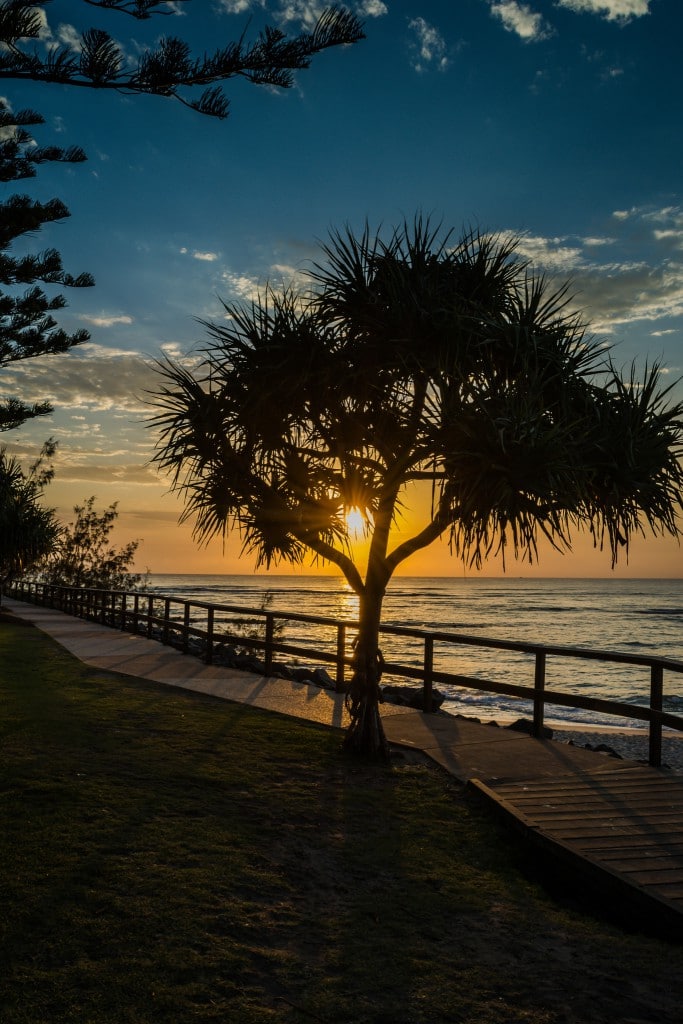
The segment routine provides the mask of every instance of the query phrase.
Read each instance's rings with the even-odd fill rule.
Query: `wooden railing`
[[[683,732],[683,717],[663,710],[664,672],[683,673],[683,662],[664,658],[579,648],[509,641],[455,633],[427,631],[415,628],[383,625],[380,634],[414,638],[423,644],[422,663],[419,667],[386,662],[384,674],[422,681],[425,711],[431,709],[434,684],[444,684],[530,700],[533,708],[532,735],[542,735],[546,705],[570,707],[647,722],[649,727],[649,764],[661,766],[663,727]],[[263,651],[264,675],[273,674],[276,653],[334,664],[336,690],[344,691],[346,668],[352,665],[348,632],[357,630],[358,622],[305,614],[187,600],[150,593],[71,588],[21,581],[11,584],[6,591],[15,598],[53,608],[115,628],[140,634],[200,655],[210,665],[217,651],[231,643]],[[638,666],[649,670],[649,703],[640,705],[547,689],[546,672],[548,658],[559,657]],[[526,686],[480,679],[437,670],[434,666],[434,642],[523,653],[534,658],[533,686]],[[336,634],[333,652],[286,642],[278,636],[278,624],[286,622],[308,623],[331,628]],[[261,635],[244,634],[244,624],[262,622]],[[234,619],[217,623],[217,615]]]

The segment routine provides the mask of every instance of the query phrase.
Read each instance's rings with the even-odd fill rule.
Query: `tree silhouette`
[[[5,584],[11,579],[24,573],[53,546],[60,526],[54,516],[54,511],[40,504],[44,488],[54,476],[50,460],[54,453],[54,443],[50,440],[45,443],[39,457],[25,473],[17,459],[7,455],[6,450],[0,448],[0,595]]]
[[[131,590],[140,587],[142,576],[130,570],[139,545],[139,540],[132,541],[117,549],[111,542],[110,536],[118,516],[118,503],[114,503],[99,513],[95,508],[95,499],[92,495],[82,505],[74,507],[75,521],[61,528],[53,546],[32,569],[32,575],[41,581],[53,585],[116,590]]]
[[[74,277],[64,271],[60,254],[52,248],[35,255],[13,256],[10,250],[16,239],[39,230],[43,224],[63,219],[69,215],[66,206],[57,198],[42,203],[25,195],[13,195],[0,203],[0,282],[4,287],[25,288],[23,292],[0,290],[0,369],[14,362],[47,354],[61,353],[89,339],[89,333],[83,329],[70,334],[59,327],[52,314],[67,304],[62,294],[49,296],[37,283],[70,287],[86,287],[95,284],[92,276],[84,273]],[[13,114],[5,101],[0,98],[0,180],[5,183],[34,177],[38,166],[47,162],[79,162],[87,159],[80,148],[38,147],[29,129],[44,123],[41,115],[29,109]],[[0,431],[16,428],[27,420],[51,412],[48,401],[28,405],[15,397],[0,402]]]
[[[185,499],[184,518],[193,517],[200,542],[235,528],[260,564],[301,562],[307,554],[337,566],[359,598],[359,627],[348,699],[352,722],[345,741],[349,748],[371,754],[387,753],[379,712],[382,660],[378,639],[384,594],[394,571],[412,554],[444,536],[455,555],[475,566],[496,552],[536,560],[539,536],[567,551],[574,529],[589,529],[597,546],[608,545],[613,561],[634,535],[645,528],[677,535],[683,483],[681,405],[666,404],[669,389],[658,391],[658,366],[646,369],[643,382],[618,373],[578,316],[569,311],[567,289],[553,290],[516,255],[516,241],[470,233],[456,243],[418,218],[413,225],[403,225],[385,242],[369,234],[335,233],[311,273],[308,294],[268,290],[252,306],[226,305],[227,320],[210,325],[204,366],[193,373],[179,362],[163,362],[152,422],[159,432],[155,460]],[[412,535],[391,546],[390,531],[406,502],[406,491],[418,480],[432,489],[428,514]],[[364,570],[356,562],[344,516],[349,509],[359,509],[367,522],[369,552]]]
[[[6,0],[0,6],[0,80],[34,81],[114,91],[130,95],[146,94],[173,98],[203,114],[225,119],[230,105],[220,84],[238,76],[255,84],[286,88],[293,84],[295,71],[308,68],[313,56],[330,47],[354,43],[364,38],[361,23],[351,12],[339,7],[330,7],[322,13],[312,31],[288,37],[278,28],[267,26],[251,44],[243,37],[208,54],[196,56],[185,41],[175,36],[164,38],[133,60],[106,31],[96,28],[87,29],[75,44],[54,46],[46,50],[30,42],[40,39],[43,28],[43,11],[33,2]],[[89,7],[128,14],[143,21],[154,14],[172,13],[162,0],[83,0]],[[197,98],[190,96],[195,89],[203,90]]]
[[[292,85],[294,72],[309,67],[312,57],[330,47],[354,43],[364,37],[359,19],[343,9],[331,7],[322,14],[313,30],[290,38],[278,29],[267,26],[252,44],[242,38],[208,55],[194,56],[186,42],[176,37],[165,38],[132,62],[118,42],[102,29],[90,29],[69,46],[45,46],[42,38],[44,6],[18,0],[0,1],[0,79],[115,91],[127,95],[149,95],[175,99],[204,115],[226,118],[229,105],[221,84],[238,76],[256,84],[286,88]],[[42,225],[69,217],[69,211],[59,198],[40,203],[26,195],[12,195],[0,205],[0,369],[18,360],[66,351],[90,339],[86,329],[69,334],[58,326],[53,314],[67,304],[63,294],[48,295],[42,286],[83,287],[94,285],[91,274],[70,275],[64,271],[59,252],[53,248],[32,256],[14,257],[9,250],[18,238],[38,231]],[[45,121],[34,109],[13,113],[8,101],[0,98],[0,180],[6,183],[34,177],[38,166],[47,162],[81,162],[87,157],[78,147],[37,146],[31,130]],[[158,0],[84,0],[89,7],[128,14],[137,19],[170,12],[167,5]],[[0,431],[16,428],[27,420],[52,411],[46,401],[29,405],[14,397],[0,403]],[[25,292],[7,292],[4,288],[26,288]]]

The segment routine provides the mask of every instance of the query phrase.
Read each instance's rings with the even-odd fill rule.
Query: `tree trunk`
[[[382,675],[383,661],[379,645],[379,628],[384,590],[366,590],[360,601],[360,615],[359,630],[354,658],[354,670],[347,694],[346,703],[351,719],[344,741],[344,749],[352,753],[378,759],[389,760],[389,747],[384,732],[379,710],[382,699],[379,683]]]

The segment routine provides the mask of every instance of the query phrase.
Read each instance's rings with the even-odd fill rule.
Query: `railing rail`
[[[683,732],[683,717],[663,710],[664,672],[683,673],[683,663],[672,659],[610,651],[523,642],[406,627],[381,625],[380,634],[419,639],[424,646],[421,667],[386,662],[384,674],[422,681],[425,710],[431,710],[433,685],[439,683],[530,700],[533,710],[532,735],[541,736],[547,705],[564,706],[648,722],[649,728],[649,764],[661,766],[663,727]],[[7,587],[8,594],[22,600],[51,607],[119,629],[157,638],[188,653],[194,638],[207,664],[213,663],[215,650],[231,642],[263,652],[264,674],[272,674],[276,653],[319,660],[334,665],[336,689],[345,690],[345,670],[354,660],[348,652],[348,629],[358,629],[357,621],[225,604],[217,604],[148,593],[72,588],[18,580]],[[546,689],[546,670],[549,657],[571,658],[632,665],[650,669],[649,704],[634,704]],[[534,658],[533,686],[525,686],[465,676],[439,670],[434,667],[434,642],[526,653]],[[279,622],[297,622],[327,626],[336,631],[334,652],[287,642],[277,636]],[[216,613],[240,616],[234,623],[239,631],[240,621],[263,621],[263,637],[217,628]],[[193,622],[193,613],[203,617],[204,627]],[[163,606],[163,614],[157,614],[157,606]]]

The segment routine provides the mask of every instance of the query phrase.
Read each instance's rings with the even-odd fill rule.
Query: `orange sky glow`
[[[555,552],[547,541],[539,545],[539,561],[532,565],[509,558],[504,568],[500,558],[491,559],[478,571],[464,566],[461,560],[451,554],[445,541],[436,543],[407,559],[396,573],[402,576],[501,576],[596,578],[600,577],[661,578],[683,578],[683,547],[672,537],[638,537],[632,542],[628,560],[621,554],[616,568],[612,570],[609,552],[596,550],[590,536],[578,534],[570,554]],[[137,571],[149,570],[153,573],[250,574],[256,571],[254,556],[241,553],[241,541],[236,535],[229,537],[224,550],[221,540],[217,539],[206,546],[199,546],[192,538],[191,524],[177,524],[181,503],[167,494],[162,505],[131,515],[122,499],[115,537],[118,544],[137,537],[141,541],[136,562]],[[339,575],[337,567],[305,561],[303,565],[293,567],[283,563],[270,570],[276,574]],[[358,553],[358,561],[363,564],[362,541]]]

